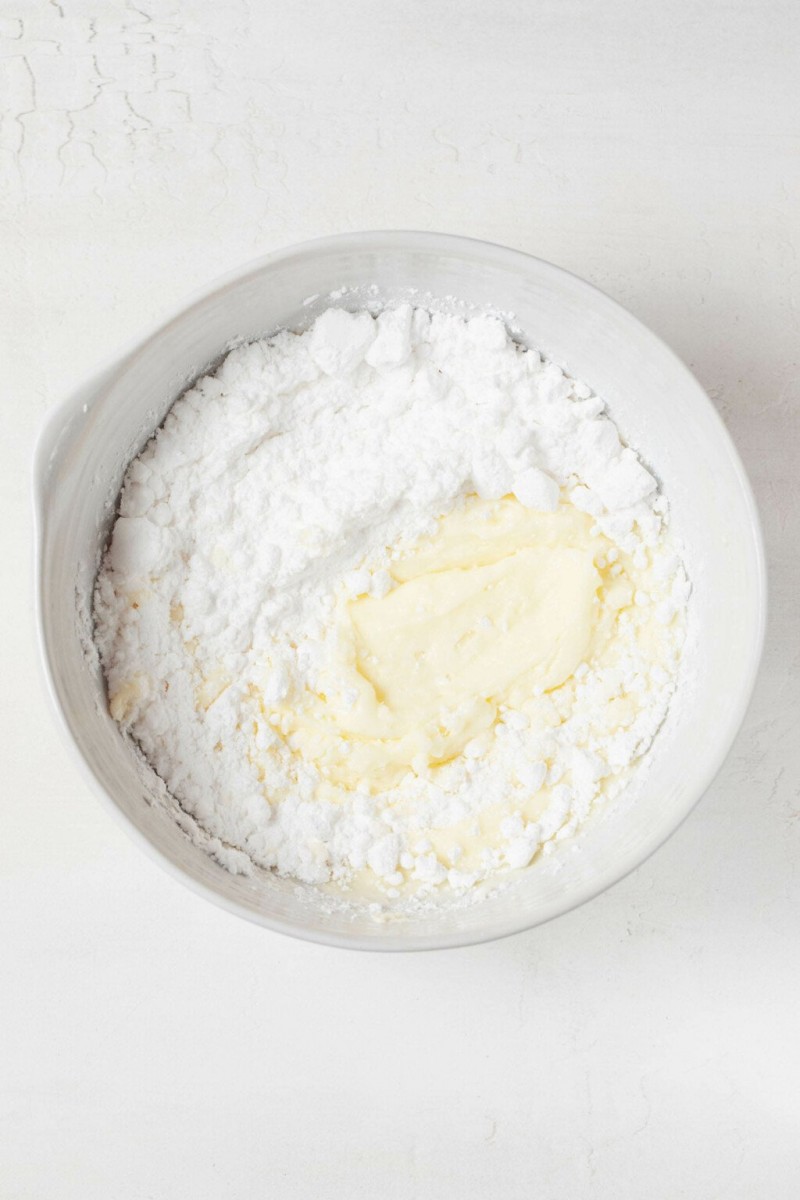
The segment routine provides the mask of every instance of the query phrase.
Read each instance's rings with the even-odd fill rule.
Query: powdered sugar
[[[373,316],[330,309],[301,337],[288,333],[232,350],[216,373],[202,379],[176,403],[163,426],[127,472],[112,540],[95,592],[96,638],[106,674],[112,711],[181,803],[212,836],[241,849],[253,862],[319,885],[372,872],[388,896],[405,884],[425,894],[444,887],[465,888],[499,868],[522,869],[550,839],[572,833],[598,799],[620,791],[632,763],[646,751],[671,699],[688,587],[680,562],[664,545],[665,502],[653,477],[621,440],[601,401],[536,354],[515,346],[496,317],[462,320],[404,306]],[[537,699],[531,712],[504,711],[489,734],[434,774],[413,772],[393,787],[326,797],[318,772],[297,754],[266,715],[316,684],[337,594],[382,596],[392,588],[391,557],[435,529],[436,521],[472,493],[489,501],[512,494],[532,510],[553,511],[566,499],[593,518],[598,531],[653,580],[632,604],[671,632],[667,657],[649,658],[638,641],[639,617],[621,613],[615,662],[578,669],[568,687]],[[505,805],[496,837],[465,870],[461,848],[447,832],[458,827],[466,839],[482,814]],[[617,729],[597,717],[624,702],[629,706]],[[531,820],[522,801],[539,794],[541,811]]]

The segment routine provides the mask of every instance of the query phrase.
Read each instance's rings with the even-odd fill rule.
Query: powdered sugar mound
[[[403,305],[378,316],[329,308],[304,335],[287,333],[232,349],[214,375],[202,378],[181,397],[125,477],[116,525],[94,592],[95,635],[107,680],[112,713],[185,809],[217,846],[238,847],[248,860],[311,884],[325,884],[370,871],[388,896],[408,880],[421,893],[467,888],[498,869],[521,869],[555,838],[573,832],[598,800],[622,788],[631,765],[646,752],[671,700],[689,586],[678,558],[664,549],[666,505],[654,477],[623,442],[602,401],[537,354],[513,344],[501,320],[487,315],[465,320]],[[567,498],[633,563],[652,562],[657,596],[642,595],[664,627],[676,630],[671,656],[656,669],[637,649],[634,625],[620,620],[620,655],[613,667],[585,669],[560,696],[541,696],[535,716],[509,711],[485,739],[431,776],[411,773],[394,788],[327,800],[317,771],[291,750],[265,712],[316,684],[337,594],[383,596],[390,590],[389,551],[434,531],[437,519],[472,493],[490,501],[510,494],[536,511],[551,512]],[[511,812],[477,868],[468,870],[431,837],[507,803],[511,794],[542,794],[544,809],[534,821]],[[597,716],[612,711],[626,716],[615,728]]]

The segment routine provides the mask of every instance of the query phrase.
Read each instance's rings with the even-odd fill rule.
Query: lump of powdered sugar
[[[518,500],[527,507],[541,511],[556,511],[559,502],[560,490],[556,481],[542,471],[534,467],[527,467],[514,481],[512,491]]]
[[[508,713],[489,748],[443,767],[436,779],[413,775],[383,792],[355,792],[346,803],[331,803],[318,793],[319,775],[288,748],[279,728],[265,721],[255,697],[268,707],[315,685],[337,586],[351,595],[385,595],[392,586],[387,549],[432,532],[437,519],[473,492],[492,499],[512,493],[530,509],[553,512],[562,489],[625,554],[660,545],[664,510],[656,483],[586,386],[511,341],[501,321],[485,315],[468,320],[401,306],[378,315],[330,308],[302,336],[287,332],[232,350],[214,375],[202,378],[179,400],[125,477],[117,521],[95,591],[95,630],[114,714],[182,805],[214,840],[242,849],[257,864],[312,883],[343,879],[366,867],[394,887],[401,867],[424,889],[469,885],[502,862],[499,853],[487,853],[481,870],[446,869],[431,849],[416,850],[421,828],[443,828],[504,800],[512,786],[550,789],[550,804],[535,824],[509,826],[504,865],[522,868],[547,840],[582,817],[601,793],[607,773],[624,769],[648,746],[670,699],[674,671],[652,686],[629,728],[592,731],[590,716],[598,704],[625,707],[625,678],[646,677],[646,663],[587,673],[575,683],[573,706],[565,717],[543,696],[544,734]],[[665,623],[685,607],[688,586],[675,558],[658,612]]]

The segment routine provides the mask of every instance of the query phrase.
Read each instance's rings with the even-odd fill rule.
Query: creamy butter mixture
[[[592,519],[566,503],[550,514],[531,511],[512,498],[492,502],[475,499],[441,519],[437,533],[391,563],[389,573],[395,586],[385,596],[340,597],[330,637],[331,648],[313,690],[267,712],[294,750],[317,765],[324,779],[346,790],[365,784],[372,793],[399,781],[409,770],[420,774],[454,759],[494,726],[501,706],[521,711],[529,700],[564,684],[583,660],[604,661],[613,642],[616,611],[631,600],[641,571],[632,568],[621,578],[602,578],[610,542],[592,530]],[[337,788],[327,788],[326,796],[337,799]]]
[[[510,342],[501,322],[483,316],[467,322],[404,307],[378,317],[330,310],[302,337],[286,334],[232,352],[216,376],[206,377],[175,405],[164,426],[128,471],[111,546],[98,579],[94,614],[113,716],[135,739],[182,806],[218,840],[217,853],[236,871],[263,866],[321,885],[333,884],[370,898],[466,889],[495,872],[519,870],[575,830],[594,805],[619,793],[664,717],[675,684],[689,584],[664,532],[664,498],[587,388]]]

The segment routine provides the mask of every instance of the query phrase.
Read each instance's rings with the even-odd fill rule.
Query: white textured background
[[[1,0],[0,179],[2,186],[0,429],[2,820],[0,835],[0,1196],[5,1200],[203,1200],[219,1197],[501,1197],[550,1200],[782,1200],[797,1194],[800,948],[798,451],[800,294],[800,7],[792,0],[607,0],[603,3],[403,0]],[[33,664],[27,483],[31,446],[44,412],[97,363],[216,274],[268,249],[331,231],[412,226],[471,234],[529,250],[585,276],[627,305],[686,358],[715,400],[742,452],[761,505],[771,566],[771,618],[765,662],[748,719],[725,769],[694,815],[662,851],[612,892],[540,931],[477,949],[403,957],[360,956],[284,940],[213,909],[162,874],[132,847],[83,786],[50,724]]]

